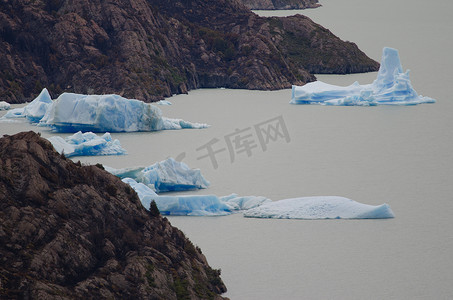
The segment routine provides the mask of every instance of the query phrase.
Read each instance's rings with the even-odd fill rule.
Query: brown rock
[[[49,142],[31,131],[0,138],[0,299],[100,299],[104,298],[121,299],[176,299],[182,297],[193,299],[221,299],[219,294],[226,291],[217,271],[210,268],[201,252],[177,229],[171,226],[168,220],[159,215],[153,216],[143,208],[135,192],[116,177],[95,166],[82,166],[74,163],[55,152]]]

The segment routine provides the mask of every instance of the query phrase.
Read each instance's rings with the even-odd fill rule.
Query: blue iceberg
[[[159,210],[162,215],[195,216],[222,216],[231,214],[230,207],[221,201],[217,196],[211,195],[194,195],[172,196],[162,196],[158,195],[148,186],[142,183],[137,182],[131,178],[124,178],[122,181],[129,184],[137,193],[143,206],[149,210],[151,202],[155,201]]]
[[[380,67],[377,78],[372,84],[361,85],[357,82],[345,87],[332,85],[319,81],[312,82],[302,86],[292,86],[292,95],[291,104],[309,104],[332,105],[355,106],[394,105],[413,105],[425,103],[435,103],[434,99],[418,95],[412,86],[409,77],[409,71],[403,72],[398,52],[396,49],[384,48]]]
[[[220,197],[213,195],[181,195],[163,196],[156,194],[152,188],[131,178],[124,178],[122,181],[129,184],[136,192],[139,197],[142,204],[145,208],[149,210],[151,202],[155,201],[158,208],[162,215],[185,216],[224,216],[236,212],[252,208],[272,201],[264,197],[249,196],[241,197],[235,194],[232,194],[228,196]]]
[[[24,112],[24,107],[20,107],[22,108],[16,108],[8,110],[8,112],[0,119],[4,120],[8,119],[23,118],[25,117]]]
[[[161,100],[155,103],[158,105],[162,105],[167,106],[172,105],[172,103],[170,101],[166,100]]]
[[[45,87],[38,96],[38,97],[34,99],[31,103],[24,107],[24,115],[27,119],[29,121],[32,123],[36,123],[40,121],[43,117],[53,102],[47,89]]]
[[[122,132],[155,131],[169,129],[198,128],[207,128],[208,124],[203,124],[187,122],[179,119],[171,119],[163,117],[161,111],[157,106],[134,99],[127,99],[117,95],[85,95],[70,93],[63,93],[53,102],[40,122],[40,126],[51,126],[55,131],[62,132],[75,132],[79,131],[104,132]]]
[[[59,136],[55,136],[48,138],[48,139],[52,144],[57,152],[62,153],[67,157],[78,156],[90,156],[113,155],[121,155],[126,154],[126,150],[122,147],[118,139],[113,140],[109,132],[106,133],[102,136],[98,136],[94,133],[90,132],[84,133],[80,131],[64,139]]]
[[[157,193],[179,191],[183,191],[207,188],[210,184],[202,175],[200,169],[192,169],[183,162],[179,162],[172,158],[169,158],[165,160],[144,168],[142,167],[119,169],[115,169],[106,167],[106,170],[115,175],[121,178],[129,177],[139,182],[153,187]]]
[[[222,216],[231,214],[230,208],[215,195],[185,195],[181,196],[158,196],[154,199],[158,208],[162,215],[189,216]]]
[[[10,105],[10,104],[4,101],[0,101],[0,111],[3,110],[9,110],[11,106]]]
[[[21,108],[12,109],[5,114],[3,118],[7,119],[18,118],[25,118],[32,123],[36,123],[40,121],[43,117],[51,105],[52,101],[48,91],[45,87],[38,96],[31,102],[27,105]]]
[[[307,197],[287,199],[263,204],[264,205],[245,211],[244,217],[265,218],[288,219],[373,219],[394,218],[394,214],[388,205],[384,204],[377,206],[368,205],[357,202],[347,198],[334,196],[320,196],[316,197]]]
[[[242,211],[258,207],[266,203],[269,203],[273,201],[263,196],[239,196],[236,194],[231,194],[231,195],[220,197],[220,201],[224,203],[229,207],[231,211]]]

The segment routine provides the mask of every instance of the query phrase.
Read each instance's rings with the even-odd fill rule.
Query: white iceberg
[[[129,184],[137,193],[143,206],[149,210],[151,202],[155,201],[158,208],[162,215],[195,216],[221,216],[230,215],[231,213],[240,211],[255,207],[264,203],[271,202],[271,200],[264,197],[249,196],[241,197],[235,194],[232,194],[228,196],[220,197],[213,195],[190,195],[162,196],[155,193],[150,187],[131,178],[124,178],[122,181]]]
[[[122,147],[118,139],[113,140],[109,132],[106,133],[102,136],[98,136],[94,133],[91,132],[83,133],[79,131],[73,135],[64,139],[59,136],[54,136],[47,139],[52,143],[52,144],[57,152],[62,153],[67,157],[78,156],[89,156],[112,155],[121,155],[126,154],[126,150]]]
[[[106,170],[115,175],[121,178],[129,177],[143,184],[154,187],[154,188],[157,193],[174,191],[183,191],[207,188],[210,184],[202,175],[200,169],[192,169],[186,164],[182,162],[179,162],[172,158],[169,158],[165,160],[144,168],[142,167],[119,169],[115,169],[106,167]]]
[[[218,197],[214,195],[184,195],[182,196],[158,196],[154,199],[159,210],[162,215],[194,216],[222,216],[231,214],[231,210],[228,205],[220,201]]]
[[[104,132],[121,132],[154,131],[169,129],[196,128],[207,128],[207,124],[192,123],[177,119],[171,119],[162,117],[162,112],[157,106],[134,99],[127,99],[117,95],[86,95],[70,93],[62,93],[52,104],[40,122],[41,126],[50,126],[55,130],[59,132],[75,132],[79,131]]]
[[[372,84],[361,85],[357,82],[345,87],[332,85],[319,81],[312,82],[302,86],[292,86],[292,95],[291,104],[309,104],[354,106],[395,105],[412,105],[424,103],[435,103],[434,99],[418,95],[412,86],[409,77],[409,71],[403,72],[398,52],[396,49],[384,48],[380,67],[377,78]]]
[[[167,106],[172,105],[172,103],[170,101],[166,100],[161,100],[155,103],[158,105],[162,105]]]
[[[153,200],[157,197],[157,195],[151,188],[147,186],[142,183],[140,183],[131,178],[123,178],[122,181],[128,184],[134,189],[138,196],[143,206],[148,210],[150,209],[150,205]]]
[[[36,123],[40,121],[43,117],[51,105],[52,101],[48,91],[45,87],[38,96],[31,102],[27,105],[21,108],[12,109],[5,114],[3,118],[7,119],[16,118],[25,118],[32,123]]]
[[[209,216],[222,216],[231,214],[230,207],[221,201],[217,196],[211,195],[194,195],[172,196],[161,196],[156,194],[151,188],[144,184],[137,182],[131,178],[124,178],[122,181],[129,184],[137,193],[143,206],[148,210],[150,209],[150,205],[152,201],[155,201],[159,210],[162,215]]]
[[[1,118],[2,120],[9,119],[19,118],[23,118],[25,117],[24,112],[24,108],[26,107],[22,107],[20,108],[16,108],[8,110],[8,112]]]
[[[45,87],[38,96],[38,97],[34,99],[31,103],[24,107],[24,115],[27,119],[29,121],[33,123],[37,123],[38,122],[42,119],[46,112],[52,104],[52,100],[50,95],[47,89]]]
[[[231,195],[220,197],[220,201],[224,202],[233,211],[242,211],[254,208],[262,205],[266,203],[272,202],[272,200],[262,196],[239,196],[236,194],[231,194]]]
[[[287,199],[263,204],[261,206],[245,211],[244,217],[265,218],[288,219],[370,219],[393,218],[394,215],[388,204],[384,204],[377,206],[368,205],[357,202],[347,198],[334,196],[319,196],[315,197],[307,197]]]
[[[0,101],[0,111],[3,110],[9,110],[11,106],[10,105],[10,104],[4,101]]]

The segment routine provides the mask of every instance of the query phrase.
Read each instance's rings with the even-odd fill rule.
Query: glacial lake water
[[[85,163],[100,163],[113,167],[146,166],[171,156],[182,158],[190,167],[199,168],[211,184],[210,188],[191,193],[225,195],[235,192],[241,195],[263,195],[275,200],[302,196],[335,195],[374,205],[388,203],[397,217],[392,220],[290,220],[248,219],[239,214],[223,217],[170,217],[171,223],[181,229],[203,251],[212,267],[222,269],[222,277],[228,288],[226,295],[232,299],[453,299],[453,97],[452,93],[453,47],[452,1],[388,0],[324,0],[320,9],[301,11],[343,39],[353,41],[368,55],[379,61],[383,46],[399,49],[404,70],[410,68],[412,85],[419,94],[437,99],[437,103],[416,106],[336,107],[289,105],[291,90],[271,91],[273,92],[218,89],[199,90],[170,98],[173,106],[160,106],[166,116],[211,124],[209,129],[113,134],[129,152],[126,156],[75,158]],[[370,83],[376,78],[376,73],[343,76],[321,75],[317,78],[332,84],[348,85],[357,80],[362,84]],[[265,143],[259,141],[257,128],[283,122],[287,129],[287,136],[276,136]],[[238,130],[254,143],[250,153],[229,150],[227,142]],[[0,134],[11,134],[24,130],[38,130],[47,138],[54,133],[23,123],[0,123]],[[208,143],[218,152],[215,156],[217,168],[205,154]],[[295,13],[286,11],[258,13],[277,15]]]

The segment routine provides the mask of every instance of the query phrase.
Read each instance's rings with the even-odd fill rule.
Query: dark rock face
[[[177,229],[171,226],[165,218],[147,211],[142,207],[137,196],[133,190],[114,176],[104,171],[101,166],[82,166],[64,158],[54,151],[50,143],[33,132],[29,132],[0,138],[0,299],[176,299],[222,299],[218,294],[226,291],[217,271],[210,268],[201,252]]]
[[[300,9],[315,8],[321,6],[318,2],[318,0],[241,0],[244,5],[251,9],[256,10],[272,10],[279,9],[283,10],[288,9]]]
[[[292,83],[300,85],[315,79],[311,72],[342,73],[376,71],[379,65],[359,50],[355,44],[344,42],[325,29],[302,16],[287,18],[264,18],[257,16],[237,0],[206,1],[122,0],[103,1],[97,0],[55,0],[51,1],[35,0],[0,0],[0,99],[14,104],[31,100],[46,86],[54,98],[64,91],[88,94],[116,93],[125,97],[153,101],[192,89],[206,87],[221,87],[271,90],[291,87]]]

